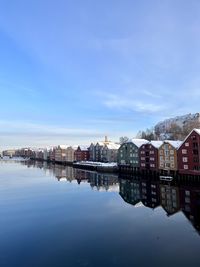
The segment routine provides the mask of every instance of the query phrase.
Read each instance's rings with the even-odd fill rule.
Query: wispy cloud
[[[151,99],[147,97],[148,98],[142,98],[142,96],[141,95],[133,94],[126,94],[125,90],[120,91],[122,92],[121,94],[117,93],[115,94],[111,93],[103,94],[103,96],[101,100],[103,104],[104,105],[109,108],[119,110],[117,109],[121,109],[133,111],[141,113],[147,112],[154,113],[159,112],[165,109],[165,105],[159,103],[153,102],[151,102]]]

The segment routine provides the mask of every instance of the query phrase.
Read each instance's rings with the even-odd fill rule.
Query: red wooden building
[[[189,135],[187,136],[178,150],[178,165],[179,173],[187,174],[200,175],[200,129],[193,129]]]
[[[158,151],[159,147],[164,143],[161,141],[152,141],[148,143],[141,146],[139,150],[140,166],[141,169],[144,170],[149,170],[154,171],[158,170],[158,165],[159,167],[158,160]]]
[[[89,159],[89,151],[87,146],[78,146],[77,150],[74,152],[75,160],[76,161],[88,161]]]

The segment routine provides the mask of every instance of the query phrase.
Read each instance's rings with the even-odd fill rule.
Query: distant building
[[[179,171],[180,173],[191,174],[200,174],[200,129],[195,129],[190,132],[190,133],[185,139],[180,147],[179,146],[178,153],[178,165]]]
[[[89,159],[89,151],[88,146],[77,146],[79,147],[75,150],[74,155],[74,160],[77,161],[88,161]]]
[[[15,152],[17,152],[13,149],[8,149],[10,150],[5,150],[2,152],[3,156],[7,157],[5,156],[10,157],[11,157],[15,156]]]
[[[91,144],[89,148],[89,159],[90,161],[103,162],[116,162],[117,160],[117,154],[119,146],[119,145],[115,143],[108,140],[107,136],[105,136],[105,140],[103,141],[97,142],[96,144],[92,143]]]
[[[77,146],[69,146],[71,147],[67,147],[66,152],[66,162],[71,163],[75,161],[75,151],[77,150]]]
[[[62,163],[66,162],[67,146],[65,145],[59,145],[59,146],[55,148],[55,162],[60,162]]]

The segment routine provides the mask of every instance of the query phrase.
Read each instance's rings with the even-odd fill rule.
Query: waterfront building
[[[149,170],[154,171],[158,170],[158,150],[163,143],[163,141],[152,141],[142,145],[139,150],[140,164],[140,168],[143,170]]]
[[[75,161],[75,151],[77,150],[77,146],[69,146],[68,148],[67,146],[66,153],[66,162],[71,163]]]
[[[62,163],[66,162],[66,160],[67,146],[65,145],[60,145],[56,147],[55,150],[55,162],[59,162]]]
[[[143,145],[148,143],[150,141],[148,141],[144,139],[131,139],[121,145],[118,151],[118,165],[121,166],[126,166],[134,168],[138,168],[140,167],[139,148]]]
[[[74,155],[74,160],[77,161],[88,161],[89,159],[89,153],[88,146],[77,146],[79,147],[75,150]]]
[[[56,148],[54,147],[50,149],[49,154],[49,158],[51,162],[55,162],[55,154]]]
[[[159,147],[158,154],[159,169],[162,171],[167,173],[172,172],[176,172],[178,169],[177,155],[177,151],[180,146],[182,142],[180,141],[165,140],[161,146]]]
[[[101,162],[112,162],[117,161],[117,151],[119,147],[119,145],[115,143],[108,140],[107,136],[105,136],[105,139],[106,140],[97,142],[96,144],[92,143],[91,144],[89,148],[89,159],[90,161]]]
[[[101,156],[101,161],[104,162],[117,162],[118,152],[118,148],[119,150],[120,145],[115,143],[108,143],[110,144],[105,144],[102,149]]]
[[[179,172],[184,174],[189,174],[200,175],[200,129],[195,129],[190,132],[190,133],[185,139],[180,147],[179,146],[178,153],[178,164]]]
[[[95,146],[92,142],[91,145],[90,144],[88,151],[89,149],[89,161],[95,161]]]

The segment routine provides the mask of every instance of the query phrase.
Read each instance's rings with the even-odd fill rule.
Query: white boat
[[[160,176],[160,180],[165,181],[172,181],[173,179],[173,177],[171,176]]]

